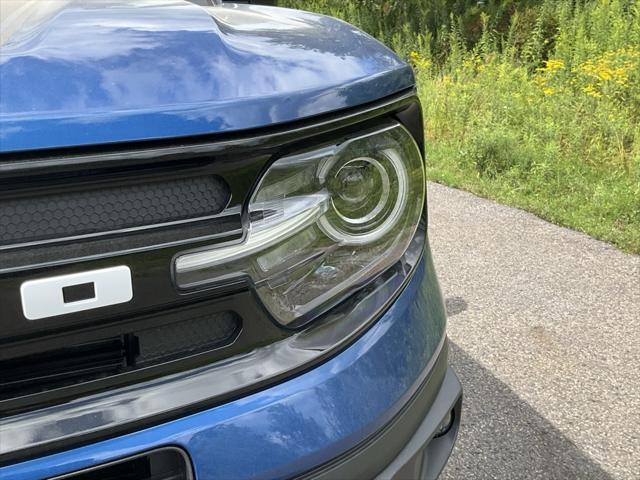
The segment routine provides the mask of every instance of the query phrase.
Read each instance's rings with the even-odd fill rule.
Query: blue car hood
[[[414,86],[411,68],[380,43],[350,25],[328,17],[288,9],[230,4],[225,6],[201,7],[182,0],[52,0],[45,2],[31,0],[2,15],[0,62],[0,152],[165,138],[236,131],[292,121],[367,103]],[[27,6],[36,4],[36,11],[29,11]]]

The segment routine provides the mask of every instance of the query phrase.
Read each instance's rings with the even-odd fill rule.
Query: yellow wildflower
[[[545,66],[539,69],[540,71],[545,72],[553,72],[564,69],[565,65],[564,61],[559,59],[550,59],[546,61],[545,62]]]
[[[582,89],[584,93],[595,98],[598,98],[602,96],[600,92],[596,90],[593,84],[588,84]]]
[[[412,64],[417,68],[422,69],[428,69],[431,65],[431,61],[416,51],[412,51],[409,55],[409,59]]]

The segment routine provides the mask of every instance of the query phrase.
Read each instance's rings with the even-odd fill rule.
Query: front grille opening
[[[230,345],[238,335],[241,329],[241,320],[235,312],[226,311],[199,315],[169,324],[138,330],[118,336],[42,352],[35,354],[0,361],[0,401],[22,397],[108,377],[185,358],[194,355],[218,349]]]
[[[151,452],[104,465],[57,477],[49,480],[191,480],[193,477],[189,461],[185,452],[177,448],[172,447]]]
[[[22,357],[0,362],[0,400],[48,390],[54,386],[57,388],[73,384],[84,379],[95,379],[120,373],[126,368],[125,342],[124,338],[113,338],[64,348],[35,355]]]
[[[219,214],[230,201],[230,188],[222,178],[214,175],[205,175],[197,177],[157,180],[133,184],[80,187],[71,185],[65,191],[26,197],[19,196],[0,198],[0,247],[71,238],[81,236],[110,233],[135,228],[145,228],[210,217]]]

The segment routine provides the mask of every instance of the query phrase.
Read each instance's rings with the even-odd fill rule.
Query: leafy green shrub
[[[510,170],[516,168],[523,172],[528,172],[531,167],[532,161],[526,147],[521,144],[517,136],[512,132],[506,129],[483,129],[475,132],[470,138],[462,157],[469,160],[480,176],[493,178]]]

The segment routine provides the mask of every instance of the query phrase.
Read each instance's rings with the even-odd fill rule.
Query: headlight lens
[[[248,209],[250,224],[245,241],[241,244],[184,254],[176,259],[176,281],[181,288],[191,288],[202,284],[223,283],[239,276],[250,278],[260,299],[277,321],[284,325],[298,326],[330,307],[399,260],[409,246],[420,220],[425,197],[425,174],[420,152],[411,135],[396,121],[382,128],[366,132],[357,138],[279,159],[266,172],[253,195]]]

